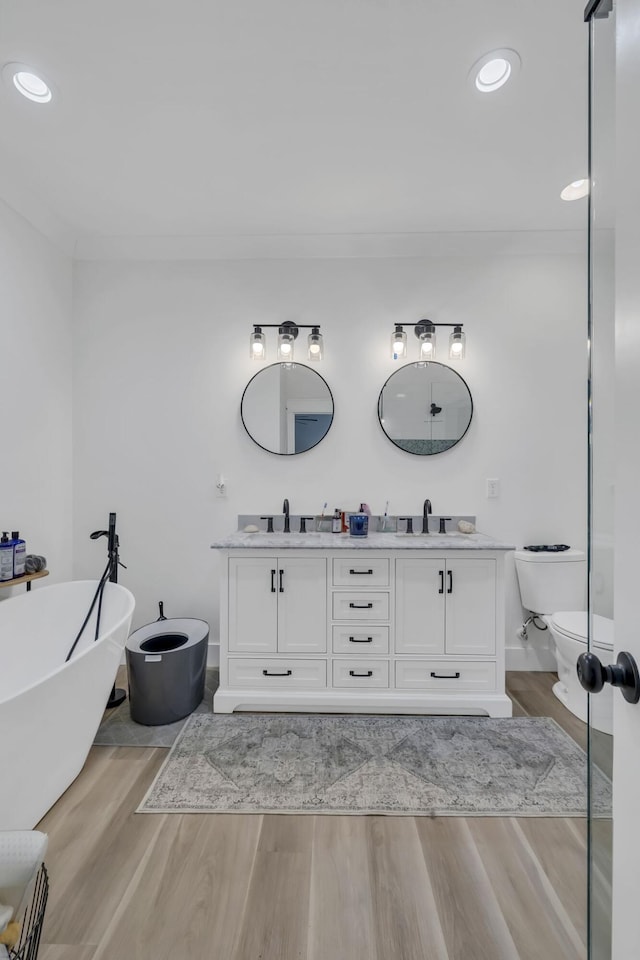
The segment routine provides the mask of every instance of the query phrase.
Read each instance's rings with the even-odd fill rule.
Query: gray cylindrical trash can
[[[174,618],[152,622],[134,631],[127,640],[126,647],[131,718],[138,723],[146,725],[157,725],[173,723],[192,713],[202,700],[204,696],[209,625],[203,620],[187,618]]]

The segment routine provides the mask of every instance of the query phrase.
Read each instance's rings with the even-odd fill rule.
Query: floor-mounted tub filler
[[[98,581],[90,580],[58,584],[0,602],[0,756],[3,768],[2,787],[0,791],[0,830],[32,829],[81,771],[98,727],[114,681],[128,634],[135,603],[134,597],[126,588],[114,583],[105,583],[100,614],[100,629],[95,640],[97,604],[69,661],[64,661],[82,625],[98,587]]]

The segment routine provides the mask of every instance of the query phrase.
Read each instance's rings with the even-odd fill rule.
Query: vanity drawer
[[[358,557],[344,558],[333,558],[333,586],[389,586],[390,564],[387,558],[362,559]]]
[[[375,592],[361,593],[345,592],[333,592],[333,620],[389,620],[389,592]]]
[[[421,660],[404,660],[395,662],[395,686],[399,689],[429,690],[435,692],[462,692],[479,691],[490,692],[496,689],[496,663],[491,661],[465,661]]]
[[[385,660],[333,660],[333,687],[361,688],[389,688],[389,662]]]
[[[229,668],[229,687],[234,688],[313,689],[326,687],[327,682],[326,660],[279,659],[271,658],[250,659],[230,658],[228,662]]]
[[[377,625],[364,628],[334,625],[332,629],[333,635],[333,653],[344,653],[362,655],[383,654],[389,654],[389,627]]]

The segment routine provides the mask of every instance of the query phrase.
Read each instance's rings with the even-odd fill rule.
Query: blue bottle
[[[13,544],[14,553],[13,556],[13,577],[21,577],[25,575],[26,541],[20,538],[18,531],[12,531],[12,540],[9,542]]]
[[[13,579],[13,561],[14,547],[13,543],[9,540],[6,530],[0,539],[0,581],[7,581]]]

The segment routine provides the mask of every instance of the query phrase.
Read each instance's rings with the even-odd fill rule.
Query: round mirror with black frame
[[[302,364],[285,362],[272,364],[260,370],[249,382],[244,390],[241,402],[241,418],[246,431],[253,441],[264,450],[279,455],[293,455],[305,452],[318,444],[326,435],[333,421],[334,405],[332,393],[324,378],[314,370]]]
[[[457,444],[469,429],[473,411],[473,402],[468,386],[462,377],[450,367],[434,361],[409,363],[393,373],[384,384],[378,399],[378,415],[381,427],[386,435],[397,447],[411,454],[423,456],[444,452]]]

